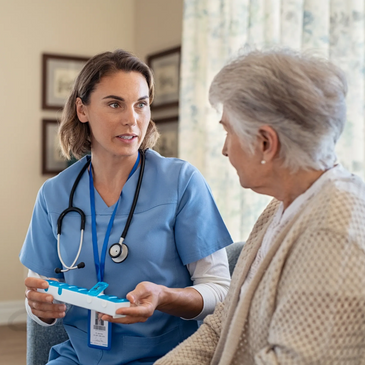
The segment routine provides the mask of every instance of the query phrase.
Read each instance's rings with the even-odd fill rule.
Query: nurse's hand
[[[49,286],[48,282],[42,279],[33,277],[26,277],[25,282],[26,290],[25,295],[27,299],[29,307],[30,307],[33,314],[41,319],[44,323],[51,323],[57,318],[62,318],[65,316],[66,306],[65,304],[53,304],[53,296],[49,294],[45,293],[41,293],[36,290],[39,289],[45,289]]]
[[[185,288],[170,288],[149,282],[140,282],[134,290],[127,294],[126,299],[130,300],[130,307],[119,308],[115,314],[121,314],[126,316],[121,318],[116,318],[106,315],[100,315],[101,319],[111,322],[128,324],[147,321],[148,318],[152,316],[155,310],[158,310],[168,314],[189,319],[196,317],[203,310],[203,299],[201,295],[198,291],[191,287]]]
[[[100,315],[102,319],[110,322],[128,324],[140,322],[145,322],[154,312],[156,308],[159,303],[162,292],[164,287],[150,282],[140,282],[134,290],[127,294],[126,298],[130,303],[130,307],[119,308],[116,312],[116,314],[122,314],[126,316],[121,318],[114,318],[108,315]]]

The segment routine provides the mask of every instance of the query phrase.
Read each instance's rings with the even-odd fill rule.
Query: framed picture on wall
[[[160,137],[156,145],[153,149],[165,157],[178,157],[178,116],[173,117],[158,119],[154,121],[160,134]]]
[[[147,58],[147,63],[153,72],[155,81],[155,97],[151,107],[153,110],[178,106],[179,102],[180,72],[180,60],[181,48],[180,46],[157,53],[151,54]]]
[[[51,54],[42,54],[42,108],[48,110],[58,110],[62,109],[67,99],[71,92],[74,81],[87,61],[87,57],[70,56]]]
[[[57,120],[53,119],[43,119],[42,122],[42,174],[57,174],[63,170],[68,167],[68,163],[66,159],[62,156],[57,134],[59,125]]]

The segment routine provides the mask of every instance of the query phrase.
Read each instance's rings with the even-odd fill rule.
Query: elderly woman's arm
[[[276,308],[271,321],[268,340],[268,345],[256,354],[255,363],[264,365],[275,364],[359,364],[358,359],[365,359],[363,354],[365,343],[365,262],[364,241],[355,241],[344,235],[326,230],[318,230],[307,233],[293,246],[282,273],[277,293]]]

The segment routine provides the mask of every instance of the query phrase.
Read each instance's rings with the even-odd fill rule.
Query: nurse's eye
[[[142,109],[148,106],[148,103],[144,101],[142,102],[137,103],[137,108]]]
[[[110,107],[115,109],[119,107],[120,106],[119,103],[115,102],[113,102],[109,104]]]

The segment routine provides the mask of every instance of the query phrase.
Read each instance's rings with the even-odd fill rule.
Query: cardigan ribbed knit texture
[[[258,220],[242,251],[233,275],[230,289],[224,302],[218,305],[213,315],[208,316],[197,332],[156,363],[160,365],[194,364],[245,365],[258,364],[365,365],[365,183],[346,171],[338,180],[326,182],[321,190],[296,214],[275,239],[247,288],[244,297],[240,298],[241,287],[260,246],[264,235],[279,205],[277,200],[273,199]]]

